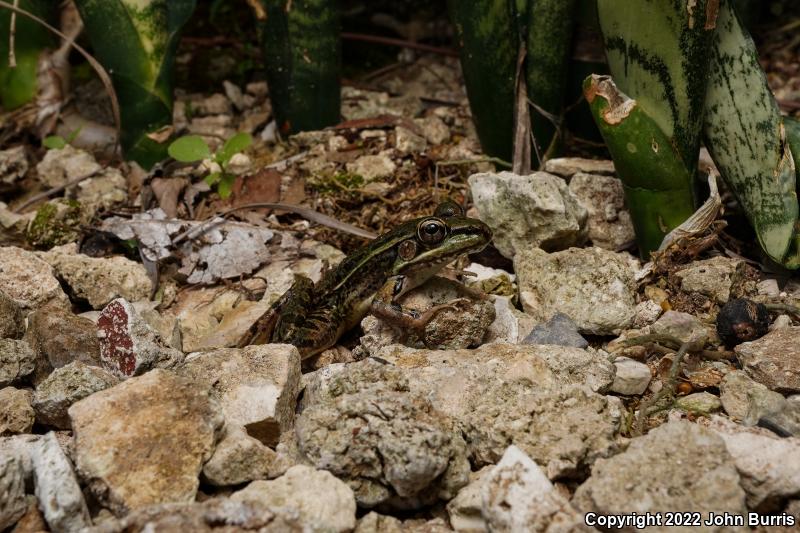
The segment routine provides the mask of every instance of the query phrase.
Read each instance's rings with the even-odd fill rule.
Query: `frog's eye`
[[[400,243],[398,250],[398,254],[402,259],[407,261],[414,258],[417,252],[417,243],[413,240],[407,240]]]
[[[445,218],[457,216],[463,216],[464,214],[463,208],[458,204],[452,201],[447,201],[440,204],[435,210],[434,215],[441,218]]]
[[[442,220],[435,218],[431,218],[422,221],[418,226],[417,231],[418,237],[421,242],[427,245],[433,245],[437,244],[443,240],[447,233],[447,226]]]

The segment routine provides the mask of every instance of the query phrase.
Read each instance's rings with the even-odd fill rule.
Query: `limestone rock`
[[[614,381],[610,390],[618,394],[625,395],[640,395],[646,390],[652,378],[650,368],[645,364],[626,357],[619,357],[613,362],[616,370]]]
[[[245,488],[235,493],[230,497],[234,501],[265,503],[271,508],[295,514],[299,517],[299,522],[307,532],[350,532],[356,527],[356,500],[352,489],[346,484],[336,478],[329,472],[302,465],[291,467],[282,477],[269,481],[254,481]]]
[[[545,171],[567,178],[569,178],[580,172],[589,174],[600,175],[613,175],[615,172],[613,161],[607,160],[590,159],[575,157],[558,158],[550,159],[545,162]]]
[[[256,439],[248,435],[240,428],[226,428],[226,434],[217,445],[212,456],[203,467],[203,477],[211,484],[217,486],[231,486],[240,485],[250,481],[274,477],[279,468],[278,457],[277,453]]]
[[[563,179],[544,172],[536,172],[528,176],[520,176],[509,172],[473,174],[468,180],[479,218],[488,224],[493,232],[493,243],[504,256],[512,258],[520,251],[536,247],[548,250],[558,250],[580,244],[586,239],[586,228],[587,212],[570,191]]]
[[[719,304],[723,304],[729,300],[732,287],[742,279],[745,274],[745,261],[720,256],[709,259],[693,262],[689,267],[675,272],[675,276],[681,281],[681,289],[685,292],[697,292],[713,299]]]
[[[22,337],[25,330],[24,315],[20,306],[3,291],[0,289],[0,339],[16,339]]]
[[[32,429],[35,418],[35,414],[31,404],[33,395],[31,391],[26,389],[19,389],[12,387],[0,388],[0,406],[4,406],[0,410],[0,435],[30,433]]]
[[[691,349],[701,349],[708,341],[711,335],[710,329],[706,326],[696,317],[691,314],[669,310],[662,315],[656,322],[651,325],[650,332],[654,334],[674,336],[681,341],[690,343]]]
[[[97,321],[100,340],[100,357],[103,367],[122,379],[141,374],[153,368],[173,368],[184,360],[183,354],[165,343],[158,333],[152,329],[129,302],[121,298],[113,301],[104,308]]]
[[[632,245],[635,241],[635,235],[631,216],[625,206],[625,197],[622,182],[614,177],[577,172],[572,177],[569,183],[569,190],[575,195],[579,203],[588,211],[587,227],[589,239],[594,246],[614,251],[622,250]]]
[[[678,408],[694,414],[706,415],[721,409],[722,405],[719,397],[708,392],[704,391],[687,395],[678,399],[675,404]]]
[[[31,252],[15,247],[0,247],[0,289],[25,311],[29,312],[51,302],[63,308],[68,308],[69,300],[54,275],[52,267]]]
[[[391,177],[396,169],[396,164],[387,155],[381,154],[376,155],[365,155],[360,157],[354,161],[346,164],[347,171],[360,176],[367,182]]]
[[[210,457],[224,421],[221,410],[204,385],[194,383],[167,370],[155,369],[142,376],[131,378],[111,388],[94,394],[76,403],[69,409],[74,435],[74,457],[80,475],[101,503],[119,515],[136,508],[158,503],[193,501],[199,485],[198,477],[203,465]]]
[[[581,336],[576,325],[569,316],[562,313],[555,313],[548,321],[535,326],[527,336],[521,341],[525,344],[536,344],[566,346],[580,348],[586,348],[589,342]]]
[[[26,341],[19,340],[7,339],[0,338],[0,387],[5,387],[22,379],[34,372],[36,362],[36,358],[35,354]]]
[[[37,174],[42,183],[49,187],[58,187],[78,178],[92,175],[100,171],[101,167],[92,155],[85,151],[74,147],[68,144],[61,149],[47,151],[42,161],[37,164]]]
[[[521,251],[514,259],[520,290],[520,297],[524,311],[540,321],[547,320],[559,312],[567,315],[575,322],[582,333],[605,335],[616,334],[630,326],[634,317],[635,305],[634,297],[635,283],[632,269],[626,256],[598,248],[575,248],[550,254],[538,249],[532,248]]]
[[[598,460],[593,467],[591,477],[578,488],[571,503],[585,513],[612,514],[670,512],[676,511],[701,513],[701,521],[705,521],[711,511],[718,516],[723,513],[746,514],[745,493],[739,484],[740,480],[733,459],[726,449],[724,441],[712,431],[688,422],[680,421],[665,424],[650,431],[647,435],[633,439],[625,452],[610,458]],[[693,531],[747,531],[746,528],[710,526],[691,527]],[[662,525],[648,527],[648,531],[674,531],[672,527]]]
[[[324,468],[350,485],[360,506],[369,508],[381,504],[404,508],[416,508],[433,503],[438,499],[449,499],[466,483],[469,469],[464,442],[452,419],[436,410],[420,395],[409,391],[407,381],[400,370],[370,360],[346,366],[332,381],[329,395],[317,395],[316,400],[306,405],[296,422],[298,448],[307,461],[318,468]]]
[[[95,258],[78,253],[76,244],[67,244],[39,254],[42,259],[52,266],[57,276],[65,282],[75,296],[86,299],[94,309],[101,309],[115,298],[124,298],[130,301],[147,300],[151,291],[151,282],[143,265],[121,256]]]
[[[756,381],[763,384],[772,390],[785,393],[796,393],[800,392],[800,336],[800,327],[790,327],[775,330],[755,341],[740,344],[735,347],[735,351],[748,375]]]
[[[75,361],[53,371],[45,380],[38,385],[34,394],[33,405],[37,420],[41,423],[62,429],[70,429],[70,422],[67,410],[72,404],[89,396],[94,393],[111,387],[120,381],[113,374],[99,367],[87,365],[79,361]]]
[[[25,495],[25,474],[21,460],[16,454],[0,449],[0,497],[0,531],[4,531],[14,525],[25,513],[27,506]]]
[[[100,366],[100,343],[97,338],[97,327],[91,320],[77,316],[68,311],[56,306],[48,305],[37,310],[29,316],[29,326],[24,337],[36,354],[36,365],[34,382],[38,384],[48,376],[53,370],[64,366],[74,361],[79,361],[88,365]]]

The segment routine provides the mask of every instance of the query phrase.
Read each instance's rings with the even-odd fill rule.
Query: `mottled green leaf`
[[[189,135],[178,138],[169,145],[168,150],[169,155],[175,159],[182,162],[191,162],[200,161],[211,156],[209,147],[202,137],[195,135]]]

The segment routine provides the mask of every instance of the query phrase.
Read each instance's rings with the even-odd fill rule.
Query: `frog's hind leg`
[[[251,328],[249,334],[239,343],[239,347],[256,344],[265,344],[271,342],[289,342],[293,334],[304,321],[313,293],[313,283],[308,277],[297,275],[293,284],[255,323]]]

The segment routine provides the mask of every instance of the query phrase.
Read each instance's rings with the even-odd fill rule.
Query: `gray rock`
[[[570,191],[563,179],[544,172],[536,172],[528,176],[520,176],[509,172],[473,174],[468,180],[475,205],[479,213],[479,218],[490,226],[494,234],[493,243],[504,256],[512,258],[520,251],[535,247],[540,247],[547,250],[558,250],[581,244],[586,238],[586,228],[587,212]]]
[[[546,322],[535,326],[527,336],[522,341],[523,344],[536,344],[566,346],[580,348],[586,348],[589,342],[581,336],[575,323],[570,317],[562,313],[556,313]]]
[[[800,392],[800,333],[800,327],[790,327],[775,330],[755,341],[743,343],[736,346],[734,350],[748,375],[756,381],[765,385],[772,390],[785,393],[796,393]]]
[[[710,259],[693,262],[688,268],[676,271],[674,275],[681,281],[681,289],[685,292],[696,292],[712,298],[719,304],[723,304],[729,300],[732,287],[740,281],[745,275],[745,262],[738,259],[733,259],[721,256],[717,256]]]
[[[97,338],[97,327],[91,320],[77,316],[68,311],[58,307],[48,305],[37,310],[29,316],[29,325],[24,338],[30,345],[36,354],[36,367],[33,381],[37,384],[44,380],[53,370],[64,366],[74,361],[78,361],[93,366],[100,366],[100,343]]]
[[[0,390],[0,403],[3,407],[0,411],[0,435],[30,433],[32,429],[35,419],[34,411],[31,405],[33,394],[30,390],[24,389],[17,389],[13,387],[7,387]]]
[[[706,415],[722,408],[722,404],[719,397],[705,391],[703,392],[693,393],[677,399],[676,404],[678,408],[691,413]]]
[[[499,463],[493,467],[483,480],[481,489],[482,503],[482,514],[491,532],[503,532],[527,531],[534,532],[561,532],[594,531],[583,523],[583,517],[570,504],[567,498],[556,490],[545,474],[534,461],[513,444],[505,452]]]
[[[635,241],[635,234],[630,214],[625,206],[625,198],[622,182],[614,177],[576,172],[569,183],[569,189],[588,212],[587,226],[589,239],[594,246],[614,251],[618,251],[630,247]]]
[[[668,335],[676,338],[683,342],[690,342],[690,349],[701,349],[708,341],[711,335],[711,330],[696,317],[691,314],[669,310],[662,315],[657,321],[650,326],[650,332],[654,334],[664,335]]]
[[[645,364],[626,357],[619,357],[613,361],[616,370],[614,381],[611,387],[610,391],[623,395],[640,395],[646,390],[652,378],[650,368]]]
[[[282,477],[269,481],[254,481],[245,488],[232,494],[231,500],[255,503],[264,503],[271,508],[297,516],[305,532],[350,532],[356,527],[356,500],[352,489],[346,484],[336,478],[329,472],[302,465],[298,465],[289,469]]]
[[[48,150],[43,159],[36,165],[38,178],[48,187],[58,187],[78,178],[90,176],[100,171],[101,167],[92,155],[83,150],[75,148],[69,144],[58,150]]]
[[[24,177],[28,170],[29,166],[25,150],[25,146],[20,145],[12,148],[0,151],[0,182],[9,185]]]
[[[213,455],[203,467],[203,476],[207,482],[215,486],[229,486],[240,485],[250,481],[274,477],[279,469],[278,460],[278,454],[258,440],[248,435],[244,430],[235,427],[226,429],[226,434],[216,446]]]
[[[747,494],[747,504],[750,509],[767,512],[780,510],[782,501],[788,497],[794,496],[800,492],[800,438],[779,438],[764,430],[757,428],[745,428],[716,415],[708,425],[724,440],[728,453],[732,456],[741,478],[741,484]]]
[[[5,387],[20,380],[33,373],[35,367],[36,357],[34,352],[25,341],[9,339],[0,339],[0,387]]]
[[[54,533],[81,531],[91,525],[91,521],[84,497],[69,460],[59,444],[54,433],[51,432],[41,437],[31,451],[31,459],[33,464],[35,493],[47,524]]]
[[[733,459],[726,449],[724,441],[713,431],[685,421],[666,423],[650,431],[647,435],[633,439],[625,452],[610,458],[598,460],[593,467],[591,477],[579,486],[571,502],[582,511],[608,515],[616,514],[670,512],[699,512],[703,522],[711,512],[717,515],[728,513],[739,515],[747,513],[744,490],[740,487],[740,478]],[[744,527],[700,526],[692,527],[692,531],[749,531]],[[648,527],[648,531],[674,531],[662,524]]]
[[[101,309],[116,298],[123,298],[129,301],[147,300],[151,291],[151,282],[143,265],[121,256],[95,258],[78,253],[76,244],[72,243],[39,253],[39,257],[52,266],[57,276],[65,282],[75,296],[87,300],[93,309]]]
[[[395,129],[395,148],[400,152],[405,154],[424,151],[427,146],[427,142],[425,138],[420,136],[408,129],[402,126],[397,126]]]
[[[582,333],[606,335],[617,334],[631,325],[635,308],[635,283],[629,256],[594,247],[581,249],[575,248],[550,254],[535,248],[523,250],[514,259],[520,290],[520,299],[526,313],[541,321],[547,320],[557,313],[564,313],[573,319]]]
[[[743,421],[747,425],[753,425],[757,423],[758,419],[765,415],[781,411],[786,403],[786,399],[780,394],[770,390],[764,385],[753,381],[745,372],[736,370],[727,374],[720,383],[720,396],[723,408],[734,420]]]
[[[169,346],[156,331],[152,329],[129,302],[121,298],[113,301],[104,308],[97,322],[100,340],[100,359],[103,367],[122,379],[141,374],[153,368],[174,368],[182,362],[184,357],[181,352]]]
[[[62,429],[70,429],[70,421],[67,411],[72,404],[89,396],[94,393],[111,387],[119,382],[118,378],[109,372],[101,368],[87,365],[79,361],[75,361],[53,371],[46,379],[37,386],[33,400],[33,406],[37,420],[41,423]]]
[[[27,504],[25,496],[25,472],[21,461],[16,454],[6,450],[0,449],[0,496],[0,531],[5,531],[15,524],[25,513],[27,509]]]
[[[470,473],[470,483],[461,489],[456,496],[446,506],[450,523],[455,531],[469,533],[485,533],[489,531],[483,515],[483,504],[482,491],[488,477],[494,467],[486,466],[476,472]]]
[[[163,369],[155,369],[142,376],[131,378],[111,388],[96,393],[74,404],[69,410],[74,436],[74,458],[79,473],[99,502],[117,515],[125,514],[132,509],[160,503],[193,501],[199,485],[198,476],[204,463],[210,458],[224,422],[222,412],[206,387]]]
[[[638,303],[635,309],[635,314],[632,326],[637,329],[643,328],[652,324],[660,317],[663,312],[663,309],[660,304],[652,300],[648,299]]]
[[[20,338],[24,334],[25,328],[24,315],[20,306],[3,291],[0,289],[0,339],[15,339]]]
[[[484,340],[485,343],[498,342],[517,344],[522,342],[526,334],[534,327],[535,321],[532,317],[518,310],[511,302],[509,297],[490,295],[489,299],[493,302],[495,311],[495,319],[489,327]]]
[[[242,349],[223,349],[196,354],[189,358],[178,372],[210,388],[212,396],[221,406],[228,426],[246,429],[247,433],[264,444],[273,447],[277,445],[281,435],[292,427],[296,402],[300,387],[300,358],[297,349],[293,346],[284,344],[251,345]]]
[[[435,409],[420,395],[409,390],[408,382],[401,370],[369,360],[347,365],[330,383],[329,395],[317,395],[316,400],[306,405],[296,422],[298,448],[308,462],[317,467],[327,470],[350,485],[360,506],[369,508],[381,504],[404,508],[415,508],[433,503],[439,499],[450,499],[466,483],[469,470],[465,445],[453,420]]]
[[[614,161],[606,160],[590,159],[574,157],[548,159],[545,163],[545,171],[567,178],[571,177],[577,173],[581,172],[590,174],[611,175],[615,173]]]
[[[391,177],[394,173],[396,169],[396,165],[391,158],[384,154],[378,154],[376,155],[364,155],[351,162],[346,164],[347,171],[360,176],[367,182]]]
[[[0,247],[0,289],[18,305],[24,311],[29,312],[48,303],[53,303],[65,309],[69,307],[69,301],[60,284],[54,275],[52,267],[31,252],[15,247]]]

